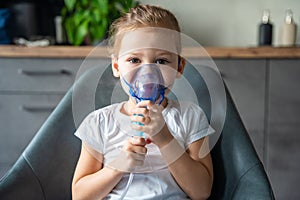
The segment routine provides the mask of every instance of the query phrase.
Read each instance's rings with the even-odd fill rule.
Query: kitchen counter
[[[182,54],[184,57],[193,58],[202,57],[206,57],[209,55],[213,58],[279,58],[300,58],[300,47],[205,47],[206,52],[199,48],[184,48]],[[100,47],[96,48],[93,46],[81,46],[77,47],[71,46],[59,46],[37,47],[29,47],[10,45],[0,45],[0,57],[11,57],[9,58],[17,57],[50,58],[83,58],[90,54],[92,57],[109,58],[108,48],[104,47]]]

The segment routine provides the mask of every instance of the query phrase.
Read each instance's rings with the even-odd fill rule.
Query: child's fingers
[[[152,105],[155,105],[149,100],[143,100],[145,101],[141,101],[135,105],[137,106],[135,107],[142,108],[142,107],[147,108],[152,107]]]
[[[129,156],[134,160],[136,160],[143,161],[145,158],[145,156],[147,152],[147,148],[145,147],[146,143],[146,140],[144,138],[135,136],[136,137],[129,138],[126,145],[124,146],[124,150],[130,153],[126,155]]]
[[[135,167],[138,166],[142,166],[144,162],[146,154],[142,154],[129,151],[127,151],[123,149],[116,158],[116,159],[109,163],[108,166],[114,169],[115,169],[126,172],[130,172],[134,171]]]
[[[145,107],[137,107],[131,110],[131,114],[134,115],[147,116],[149,114],[149,110]]]
[[[161,113],[163,111],[164,107],[161,105],[156,104],[152,105],[150,110],[155,113]]]
[[[130,144],[138,146],[145,146],[146,145],[146,141],[145,138],[140,137],[136,136],[135,136],[131,138],[129,138],[129,140]]]
[[[150,117],[149,116],[141,115],[137,115],[135,114],[130,117],[132,122],[136,122],[136,124],[141,125],[146,125],[150,123],[151,121]]]
[[[131,126],[132,129],[137,131],[144,132],[145,132],[145,126],[136,124],[137,123],[132,123]]]
[[[139,156],[145,156],[145,155],[147,152],[147,148],[143,146],[128,146],[124,148],[125,151],[137,154]]]
[[[158,114],[160,115],[162,112],[164,108],[164,107],[160,105],[154,104],[151,103],[151,105],[149,104],[151,106],[145,107],[137,107],[131,110],[131,114],[134,115],[136,115],[146,117],[150,117],[155,115]]]

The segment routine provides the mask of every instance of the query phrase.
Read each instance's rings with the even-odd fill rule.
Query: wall
[[[263,9],[270,9],[271,15],[271,21],[274,25],[273,42],[274,45],[278,45],[278,38],[279,28],[284,19],[286,9],[293,9],[295,23],[300,24],[300,0],[253,0],[249,1],[233,0],[188,0],[184,1],[180,0],[140,0],[141,3],[146,4],[152,4],[159,5],[172,11],[178,19],[184,33],[196,40],[202,45],[209,46],[257,46],[257,31],[260,21]],[[300,45],[300,29],[298,25],[298,31],[296,44]]]

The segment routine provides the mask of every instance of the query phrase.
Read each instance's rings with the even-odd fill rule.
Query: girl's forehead
[[[147,27],[145,28],[140,28],[130,31],[125,32],[122,37],[120,44],[119,52],[119,56],[133,52],[136,52],[142,49],[157,49],[161,51],[170,52],[175,54],[179,54],[180,50],[180,33],[176,31],[164,28],[156,27]]]
[[[178,55],[171,52],[161,49],[148,48],[144,48],[142,49],[136,49],[129,52],[125,54],[122,55],[125,56],[133,56],[131,55],[138,56],[176,56]]]

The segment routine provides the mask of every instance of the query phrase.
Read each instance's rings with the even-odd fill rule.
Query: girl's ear
[[[118,64],[117,60],[113,55],[112,58],[112,67],[113,75],[116,77],[120,77],[119,65]]]
[[[186,62],[184,58],[180,56],[178,56],[179,61],[178,64],[178,68],[177,72],[178,70],[176,78],[180,78],[184,71],[185,66]]]

